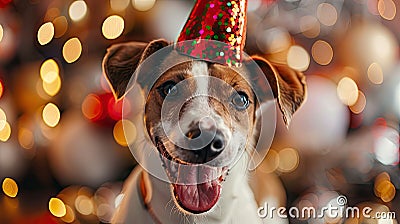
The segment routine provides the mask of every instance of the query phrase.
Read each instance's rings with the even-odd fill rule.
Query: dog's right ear
[[[291,120],[292,116],[302,104],[306,97],[306,83],[304,74],[298,71],[296,71],[283,64],[272,63],[259,56],[252,56],[252,58],[257,64],[260,68],[264,74],[268,81],[275,98],[277,98],[278,103],[280,109],[283,114],[283,119],[287,127]]]
[[[107,52],[103,60],[103,70],[105,75],[116,98],[119,99],[126,93],[129,81],[137,68],[140,64],[144,60],[152,54],[157,51],[169,45],[167,41],[161,39],[159,40],[155,40],[149,43],[137,42],[130,42],[117,44],[113,45],[107,49]]]

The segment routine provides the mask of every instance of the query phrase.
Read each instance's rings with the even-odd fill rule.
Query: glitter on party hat
[[[246,34],[246,20],[247,0],[198,0],[195,5],[183,29],[178,38],[176,49],[182,53],[190,56],[204,60],[216,62],[227,65],[240,66],[242,58],[242,54],[245,42]]]

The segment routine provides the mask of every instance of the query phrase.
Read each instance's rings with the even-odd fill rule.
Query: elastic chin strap
[[[143,171],[141,174],[139,181],[139,188],[140,192],[139,193],[141,197],[141,201],[143,206],[148,212],[153,220],[156,224],[162,224],[162,223],[158,218],[152,206],[151,207],[152,192],[151,181],[150,183],[149,175],[148,173]]]

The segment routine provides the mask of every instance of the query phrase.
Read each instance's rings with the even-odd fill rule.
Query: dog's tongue
[[[176,193],[177,200],[183,208],[194,213],[200,213],[205,212],[211,209],[217,202],[219,197],[220,191],[220,186],[217,180],[212,181],[200,184],[192,185],[174,185],[175,195]]]
[[[195,213],[202,213],[207,211],[211,209],[217,202],[219,198],[221,189],[220,183],[214,169],[202,167],[196,167],[198,168],[193,168],[184,176],[180,175],[180,179],[184,177],[189,184],[173,184],[174,188],[175,195],[178,202],[185,210]],[[198,182],[198,184],[194,183]]]

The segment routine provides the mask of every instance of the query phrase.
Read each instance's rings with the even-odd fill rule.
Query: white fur
[[[192,63],[192,67],[190,73],[194,78],[201,77],[205,77],[209,76],[208,68],[207,63],[200,61],[195,61]],[[198,78],[200,79],[196,79],[196,90],[195,95],[202,95],[207,96],[208,94],[209,84],[209,80],[205,78]],[[207,104],[207,101],[205,101],[204,104]],[[203,101],[205,98],[202,97]]]
[[[163,223],[167,224],[190,223],[207,223],[211,224],[232,223],[251,223],[253,224],[262,223],[262,221],[257,215],[257,206],[251,190],[247,182],[246,171],[246,160],[241,158],[241,162],[237,163],[232,170],[226,182],[224,182],[220,199],[214,208],[205,214],[199,215],[189,215],[185,214],[178,209],[173,201],[169,184],[151,176],[150,177],[152,188],[152,198],[151,205],[156,212],[157,218]],[[124,199],[117,209],[113,219],[112,223],[153,223],[153,220],[148,211],[143,208],[141,201],[141,197],[138,192],[138,182],[140,179],[140,173],[144,172],[141,167],[137,167],[127,180],[124,186]]]
[[[205,62],[195,61],[192,63],[192,67],[189,72],[192,76],[195,81],[196,87],[195,91],[190,101],[186,107],[186,111],[179,122],[181,128],[184,133],[188,132],[190,128],[190,124],[195,120],[193,119],[199,119],[198,121],[203,117],[211,117],[212,111],[209,105],[207,96],[208,92],[209,85],[208,81],[205,77],[209,76],[207,64]]]

